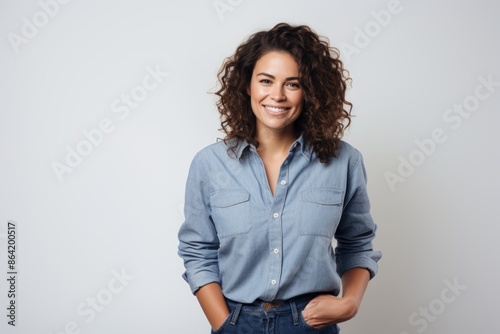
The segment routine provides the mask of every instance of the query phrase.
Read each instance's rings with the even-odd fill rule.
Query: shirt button
[[[275,248],[274,251],[275,254],[278,254],[279,253],[279,249],[277,248]]]
[[[282,185],[286,185],[287,181],[286,183],[286,180],[283,180],[279,183]]]
[[[279,217],[279,213],[274,213],[273,216],[274,218],[278,218]]]
[[[272,280],[271,283],[273,285],[274,285],[278,282],[276,280]]]

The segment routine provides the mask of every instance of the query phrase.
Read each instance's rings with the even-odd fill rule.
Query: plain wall
[[[500,48],[498,43],[500,4],[496,1],[262,1],[221,0],[193,1],[101,1],[11,0],[0,3],[0,125],[0,267],[7,276],[7,221],[17,222],[17,327],[7,326],[8,281],[0,279],[1,333],[209,333],[209,326],[183,278],[183,264],[177,253],[177,232],[181,224],[184,189],[189,164],[195,153],[221,136],[213,94],[217,72],[224,58],[232,54],[239,43],[252,33],[284,21],[294,24],[307,24],[338,47],[354,82],[348,94],[355,117],[345,139],[364,153],[373,213],[379,227],[375,248],[384,252],[377,277],[371,283],[357,317],[341,326],[343,333],[411,334],[496,333],[499,291],[498,238],[500,231],[498,195],[500,158],[498,127],[500,94]],[[156,81],[144,77],[156,70]],[[70,151],[82,152],[80,160]]]

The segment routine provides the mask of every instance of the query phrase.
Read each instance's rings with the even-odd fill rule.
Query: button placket
[[[281,167],[278,177],[277,187],[273,198],[270,212],[270,216],[268,228],[269,236],[269,249],[271,256],[269,264],[269,285],[262,297],[265,297],[271,299],[275,298],[278,293],[279,288],[283,263],[283,237],[282,222],[285,206],[286,195],[288,190],[288,163],[289,158],[287,158]]]

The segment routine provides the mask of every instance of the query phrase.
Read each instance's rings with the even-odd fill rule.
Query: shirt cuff
[[[367,269],[370,273],[370,279],[372,279],[376,274],[378,270],[378,266],[377,262],[382,256],[381,252],[377,251],[370,251],[361,253],[338,255],[336,260],[337,264],[337,271],[340,277],[341,276],[350,269],[357,268],[363,268]]]
[[[183,278],[189,285],[192,293],[195,294],[198,289],[207,284],[215,282],[220,284],[220,277],[212,272],[205,271],[201,271],[196,273],[192,273],[188,274],[186,271],[182,276]]]

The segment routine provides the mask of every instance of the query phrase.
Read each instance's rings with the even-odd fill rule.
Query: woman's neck
[[[274,157],[281,156],[286,156],[291,146],[297,137],[293,128],[289,130],[277,131],[259,131],[257,134],[257,139],[259,143],[258,153],[262,156]]]

